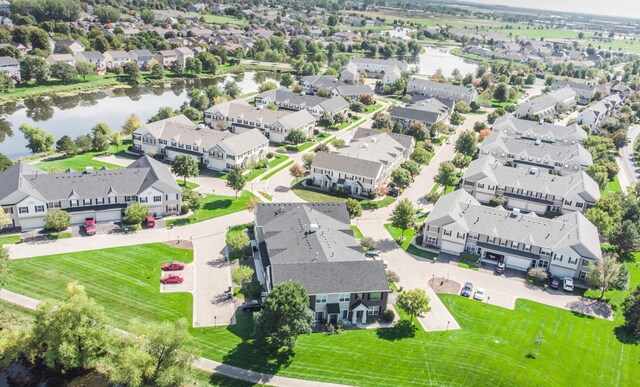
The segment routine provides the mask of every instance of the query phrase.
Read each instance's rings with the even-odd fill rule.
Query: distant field
[[[197,13],[191,13],[199,16],[204,16],[207,23],[218,24],[228,24],[243,25],[247,25],[247,20],[242,20],[227,16],[222,16],[209,14],[201,15]]]

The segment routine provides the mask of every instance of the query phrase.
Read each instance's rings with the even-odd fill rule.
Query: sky
[[[573,12],[612,16],[620,16],[640,19],[640,0],[543,0],[464,0],[470,2],[488,4],[493,4],[517,7],[548,10],[553,11]]]

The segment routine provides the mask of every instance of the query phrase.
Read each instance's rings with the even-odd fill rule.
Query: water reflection
[[[13,159],[30,154],[26,146],[26,141],[20,133],[14,133],[22,123],[37,125],[54,135],[57,139],[67,134],[73,138],[79,135],[88,133],[97,122],[104,121],[115,131],[119,130],[129,115],[135,113],[143,122],[156,113],[160,107],[168,106],[177,109],[187,100],[187,91],[196,88],[202,88],[212,85],[222,85],[227,81],[232,80],[237,82],[243,94],[258,92],[259,84],[265,81],[279,82],[281,78],[280,74],[265,72],[248,72],[243,74],[222,76],[215,78],[176,80],[175,82],[160,82],[148,85],[137,85],[133,87],[102,90],[74,95],[35,97],[18,102],[13,102],[0,105],[0,152]]]
[[[433,75],[438,69],[442,69],[443,74],[446,76],[451,76],[453,70],[457,68],[462,74],[473,73],[477,70],[477,62],[462,58],[449,53],[449,48],[439,48],[428,46],[424,46],[425,50],[419,57],[419,65],[418,63],[419,74],[428,75]]]

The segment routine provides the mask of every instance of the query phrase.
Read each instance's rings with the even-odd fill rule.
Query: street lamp
[[[448,332],[449,324],[450,326],[450,321],[447,321],[447,325],[446,328],[445,333]]]
[[[485,303],[489,304],[490,296],[487,297],[487,302]]]

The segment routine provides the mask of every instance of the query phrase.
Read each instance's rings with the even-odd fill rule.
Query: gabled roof
[[[538,122],[515,118],[511,113],[497,118],[492,127],[493,132],[506,132],[517,137],[538,138],[542,140],[554,142],[573,141],[581,141],[587,138],[587,133],[581,127],[576,124],[565,126],[557,125],[544,122]]]
[[[240,155],[261,145],[268,145],[269,140],[262,134],[260,130],[249,130],[236,135],[228,137],[220,142],[220,146],[236,155]]]

